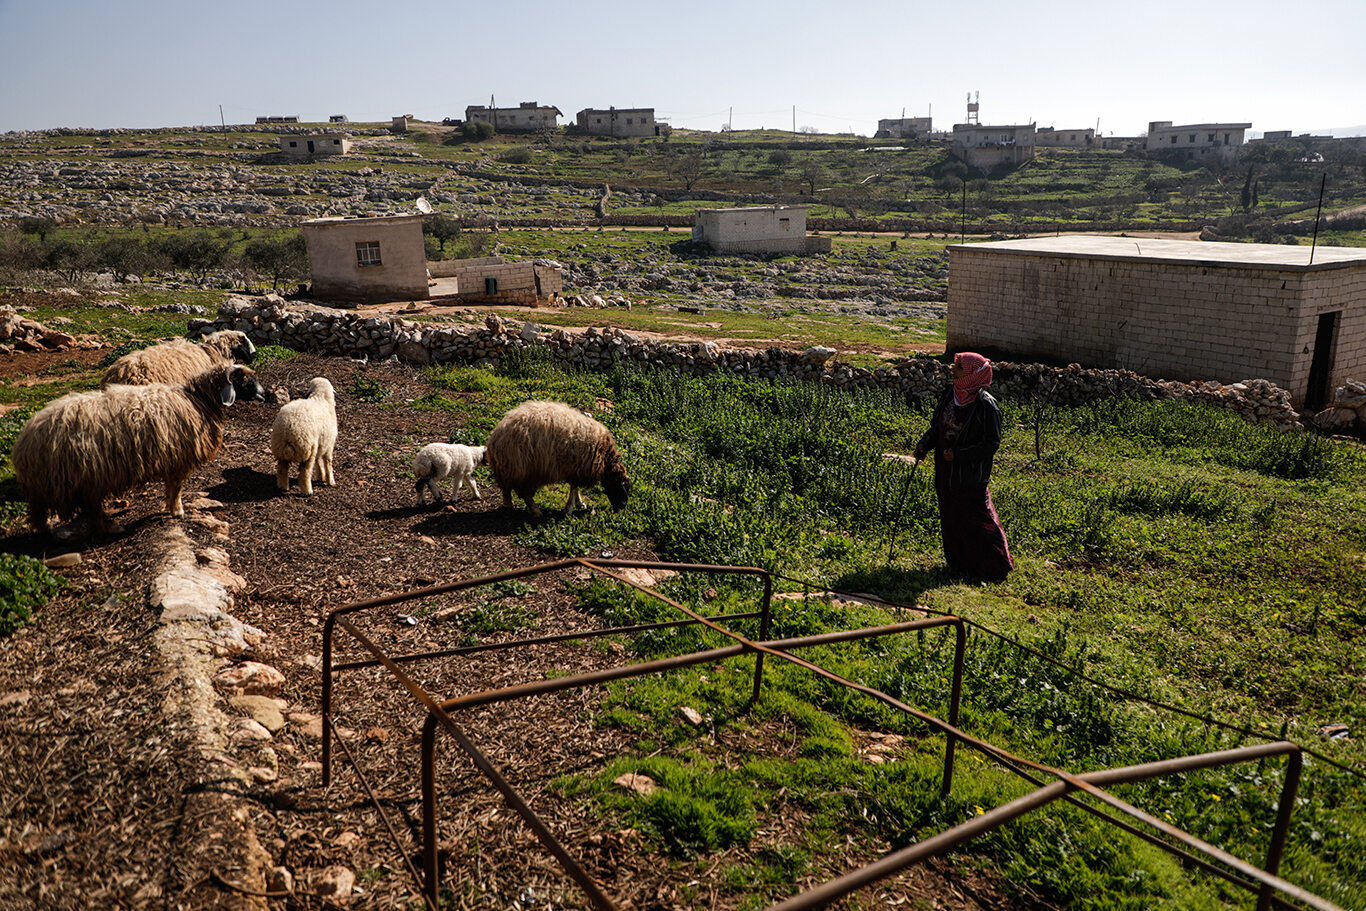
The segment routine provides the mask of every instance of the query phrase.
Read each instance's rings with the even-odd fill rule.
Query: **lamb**
[[[299,463],[299,485],[302,495],[311,496],[313,492],[312,482],[315,473],[326,486],[336,486],[333,468],[333,455],[338,432],[334,387],[325,377],[317,377],[311,380],[308,397],[291,401],[281,407],[272,424],[270,440],[271,451],[277,462],[277,485],[281,491],[289,492],[291,463]]]
[[[612,435],[604,425],[566,404],[546,401],[528,401],[510,411],[491,432],[487,441],[486,461],[503,492],[503,506],[512,506],[511,494],[515,489],[533,516],[541,516],[541,510],[534,504],[534,495],[544,485],[566,482],[571,486],[566,515],[583,506],[578,489],[602,485],[613,508],[619,510],[625,505],[630,489],[630,481]]]
[[[427,490],[431,492],[435,504],[443,499],[439,481],[453,475],[452,500],[456,499],[461,486],[467,485],[477,500],[481,498],[472,470],[485,463],[486,447],[436,442],[424,446],[415,457],[413,464],[419,506],[425,505]]]
[[[55,511],[64,522],[81,513],[100,535],[115,530],[103,507],[104,498],[130,491],[156,480],[164,482],[166,510],[177,519],[185,514],[180,494],[186,477],[213,458],[221,447],[228,408],[236,401],[264,401],[264,393],[252,369],[239,365],[220,365],[205,371],[183,385],[159,384],[140,386],[115,385],[99,391],[69,394],[47,405],[24,424],[12,448],[11,461],[29,507],[29,520],[40,533],[49,531],[49,512]]]
[[[242,332],[235,330],[223,330],[206,336],[202,344],[196,344],[185,339],[176,339],[127,354],[120,358],[107,370],[101,383],[102,388],[117,384],[142,385],[154,383],[182,384],[212,367],[236,362],[248,364],[255,360],[256,350],[250,339]]]

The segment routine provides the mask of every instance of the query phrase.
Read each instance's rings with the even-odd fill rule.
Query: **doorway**
[[[1320,314],[1318,319],[1313,352],[1304,399],[1305,409],[1319,412],[1330,399],[1329,383],[1333,364],[1334,345],[1341,311]]]
[[[312,140],[308,140],[307,145],[308,153],[311,155],[315,153],[315,142]]]

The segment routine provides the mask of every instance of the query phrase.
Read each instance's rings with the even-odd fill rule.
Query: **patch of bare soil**
[[[404,858],[420,867],[419,706],[382,667],[347,671],[339,678],[334,709],[345,740],[400,838],[396,849],[350,761],[338,750],[332,786],[324,789],[319,768],[322,630],[326,613],[342,604],[549,561],[512,539],[529,517],[503,507],[497,486],[480,484],[485,498],[419,509],[407,470],[420,444],[447,438],[460,416],[403,407],[427,389],[409,367],[369,365],[364,378],[389,392],[381,403],[355,395],[357,364],[305,355],[261,370],[262,384],[298,390],[313,376],[327,376],[336,388],[340,428],[333,488],[318,486],[311,498],[277,492],[268,438],[274,405],[235,406],[224,450],[186,485],[224,504],[214,514],[230,528],[226,545],[204,525],[184,524],[197,546],[224,546],[247,585],[237,598],[233,614],[267,634],[251,657],[283,672],[286,722],[269,741],[236,739],[218,767],[198,757],[187,733],[168,726],[153,686],[148,540],[168,522],[154,487],[132,497],[117,535],[81,546],[82,563],[63,572],[70,585],[40,612],[35,625],[0,643],[0,908],[315,908],[323,869],[339,864],[358,874],[351,908],[412,907],[416,894]],[[803,822],[794,805],[768,807],[756,842],[691,863],[657,855],[635,831],[605,828],[587,805],[563,797],[552,784],[559,775],[594,773],[632,745],[624,732],[594,725],[601,693],[585,690],[468,710],[456,720],[613,898],[634,908],[735,907],[737,899],[720,888],[720,871],[755,857],[766,844],[790,843]],[[438,735],[437,779],[445,903],[460,908],[587,907],[584,897],[448,735]],[[471,617],[514,616],[521,630],[479,631],[485,642],[595,627],[575,606],[571,588],[587,571],[572,569],[530,580],[532,589],[476,590],[355,614],[357,626],[391,655],[472,643]],[[442,698],[619,664],[625,656],[600,646],[567,642],[510,652],[493,651],[403,665],[424,688]],[[1000,909],[1012,907],[994,878],[962,858],[923,865],[860,894],[859,905],[896,904],[911,908]],[[253,829],[272,861],[295,874],[295,894],[266,899],[217,846],[242,838],[241,826]],[[804,887],[876,858],[888,847],[868,837],[823,856]],[[0,549],[45,557],[71,548],[14,527]],[[221,818],[198,796],[220,790],[237,798],[238,818]],[[719,753],[729,735],[699,728],[699,748]],[[338,660],[368,657],[342,634]],[[255,769],[246,786],[221,768]],[[618,557],[651,557],[645,549],[621,548]],[[782,732],[773,732],[770,747],[783,750]]]

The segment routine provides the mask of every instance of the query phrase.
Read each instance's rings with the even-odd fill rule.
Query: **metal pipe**
[[[958,727],[961,698],[961,687],[965,661],[966,635],[966,624],[960,619],[955,618],[956,635],[954,668],[952,677],[948,723],[951,729],[946,732],[946,740],[943,778],[940,792],[946,796],[951,793],[954,766],[956,738],[953,732]]]

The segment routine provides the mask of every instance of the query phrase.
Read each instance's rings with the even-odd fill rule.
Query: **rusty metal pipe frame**
[[[495,643],[486,643],[421,653],[408,653],[390,656],[391,661],[401,664],[424,660],[458,656],[490,651],[506,650],[567,641],[584,640],[613,635],[629,634],[699,625],[697,620],[687,619],[570,632],[548,636]],[[335,672],[383,666],[380,660],[364,660],[346,663],[334,664],[331,669]],[[717,622],[761,618],[761,611],[750,611],[741,613],[724,615],[711,618]]]
[[[322,724],[323,728],[321,764],[324,788],[330,786],[332,774],[331,754],[333,679],[333,642],[337,619],[353,613],[389,606],[409,601],[557,571],[578,566],[600,571],[600,567],[668,570],[678,572],[698,572],[716,575],[758,575],[763,577],[765,591],[762,611],[761,628],[763,637],[767,634],[772,587],[772,575],[760,567],[729,566],[710,564],[687,564],[663,561],[601,560],[593,561],[571,558],[456,582],[443,584],[348,604],[329,612],[324,622],[323,645]],[[662,595],[613,575],[618,580],[643,590],[669,603]],[[698,620],[697,615],[683,609],[693,620]],[[755,694],[757,699],[758,684],[756,672]]]
[[[427,893],[434,898],[439,893],[438,840],[435,781],[435,727],[440,724],[455,733],[461,747],[487,775],[492,766],[456,727],[446,712],[501,703],[531,696],[544,695],[622,679],[628,679],[734,657],[756,649],[766,649],[789,660],[797,660],[784,653],[785,649],[835,644],[954,624],[959,630],[954,692],[959,691],[965,639],[963,622],[957,617],[932,617],[898,624],[758,643],[740,643],[712,650],[546,680],[458,697],[433,705],[423,725],[421,744],[424,867]],[[554,842],[553,852],[558,857],[568,855],[524,802],[514,806],[548,847]],[[614,911],[615,906],[604,897],[605,904],[593,903],[603,911]],[[945,768],[944,781],[951,780],[951,769]],[[946,763],[952,762],[952,750],[946,754]],[[500,779],[492,779],[501,792],[502,788]],[[578,881],[572,869],[565,870]]]

